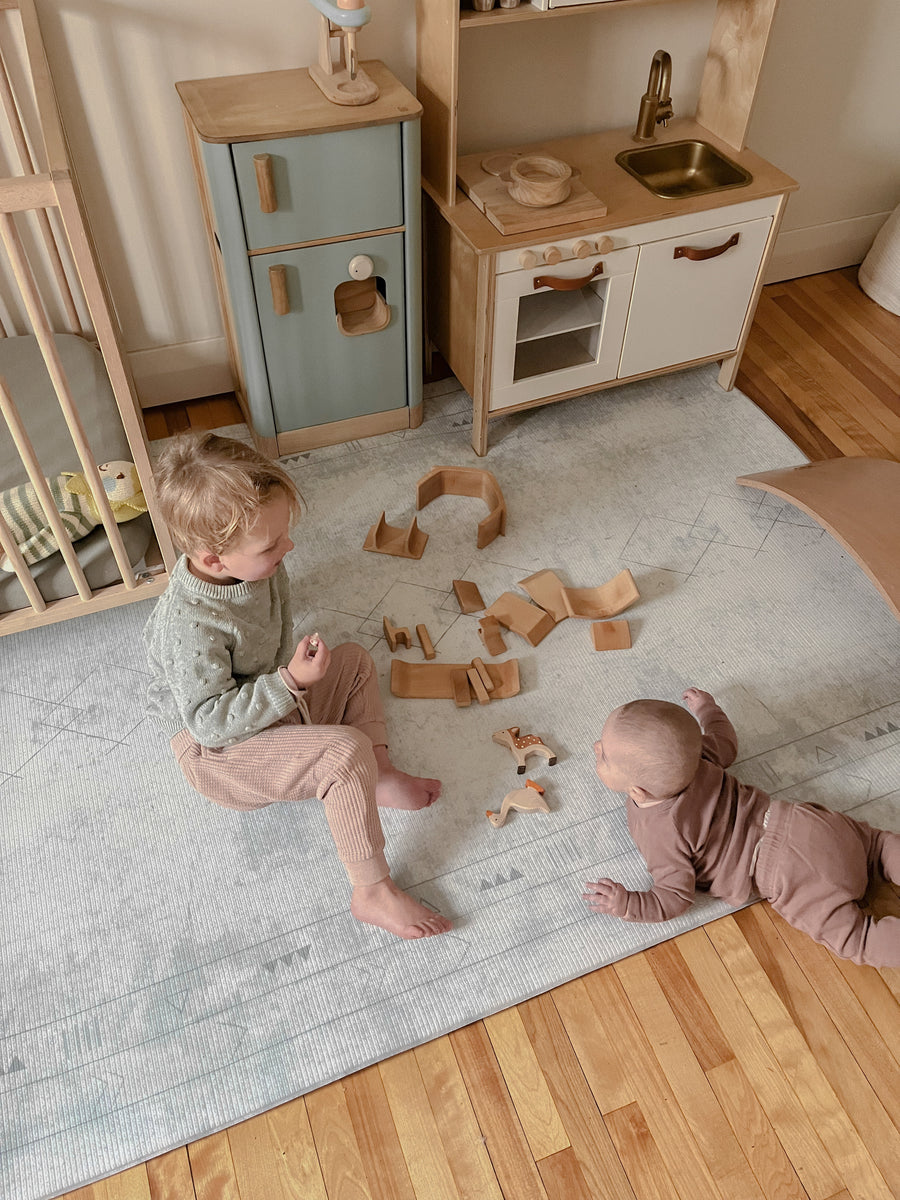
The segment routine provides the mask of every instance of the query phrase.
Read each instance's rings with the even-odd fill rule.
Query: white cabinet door
[[[719,227],[700,232],[641,245],[618,376],[624,378],[714,355],[727,354],[736,349],[772,223],[771,217]]]

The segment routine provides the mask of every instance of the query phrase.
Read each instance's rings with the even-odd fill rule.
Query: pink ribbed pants
[[[313,725],[304,725],[297,710],[272,726],[235,745],[218,748],[203,747],[184,729],[170,742],[185,779],[202,795],[225,807],[243,810],[257,809],[276,802],[320,798],[338,854],[352,885],[374,884],[389,874],[384,848],[384,839],[375,799],[378,772],[373,746],[387,744],[384,716],[372,657],[361,647],[351,642],[334,647],[327,675],[307,690],[306,699]]]

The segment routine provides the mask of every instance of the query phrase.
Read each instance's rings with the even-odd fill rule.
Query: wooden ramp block
[[[613,620],[593,623],[591,627],[591,637],[594,649],[597,651],[623,649],[630,648],[632,644],[629,625],[626,620]]]
[[[534,647],[554,628],[556,623],[552,615],[514,593],[504,592],[486,611],[486,615],[494,617],[500,625],[520,635]]]
[[[494,475],[484,469],[465,467],[442,466],[434,468],[417,482],[416,507],[419,511],[440,495],[451,494],[483,499],[491,511],[478,525],[477,547],[482,550],[499,535],[505,534],[507,511],[505,501],[499,485]]]
[[[364,542],[363,550],[367,551],[414,559],[421,558],[429,535],[419,529],[415,516],[408,528],[396,527],[386,524],[384,511],[376,523],[371,527]]]
[[[461,707],[463,690],[459,675],[465,682],[465,691],[468,696],[470,680],[467,674],[471,669],[479,679],[479,683],[484,688],[477,670],[472,663],[411,663],[396,658],[391,664],[391,691],[393,695],[405,698],[434,699],[453,699]],[[507,698],[518,694],[520,687],[518,659],[511,659],[499,664],[484,664],[494,687],[489,696],[490,700]]]
[[[461,612],[467,614],[484,610],[485,604],[478,588],[473,582],[455,579],[451,582]]]
[[[554,571],[547,569],[539,571],[519,582],[519,586],[530,596],[533,601],[550,614],[558,622],[570,616],[564,597],[566,589]]]
[[[486,649],[491,656],[497,656],[506,652],[507,648],[501,632],[500,624],[495,616],[489,615],[480,620],[478,629],[479,635],[484,644]]]
[[[853,556],[881,593],[894,615],[900,618],[900,463],[891,460],[852,457],[820,461],[800,466],[737,477],[737,484],[769,491],[810,515]]]
[[[629,569],[624,569],[609,582],[594,588],[564,588],[565,603],[570,616],[578,618],[595,620],[614,616],[628,607],[639,598],[639,592]]]

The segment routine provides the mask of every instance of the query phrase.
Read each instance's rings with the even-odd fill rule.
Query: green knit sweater
[[[160,597],[143,631],[152,677],[147,693],[148,709],[170,737],[184,729],[206,747],[222,747],[243,741],[287,715],[297,706],[297,698],[277,670],[289,662],[295,649],[287,575],[283,563],[271,579],[227,585],[210,584],[191,575],[183,555],[174,566],[166,592]]]

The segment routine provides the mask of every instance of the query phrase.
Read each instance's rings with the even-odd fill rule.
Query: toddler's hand
[[[585,884],[586,892],[582,894],[582,898],[593,912],[609,914],[624,918],[628,893],[622,884],[608,879],[602,879],[593,883],[589,882]]]
[[[709,693],[695,687],[689,687],[683,694],[682,700],[688,708],[695,714],[701,708],[708,703],[716,704],[714,697]]]
[[[288,667],[289,672],[299,687],[307,687],[323,678],[327,671],[330,661],[330,652],[320,636],[318,640],[318,649],[314,651],[314,655],[310,658],[310,636],[305,636],[298,644]]]

